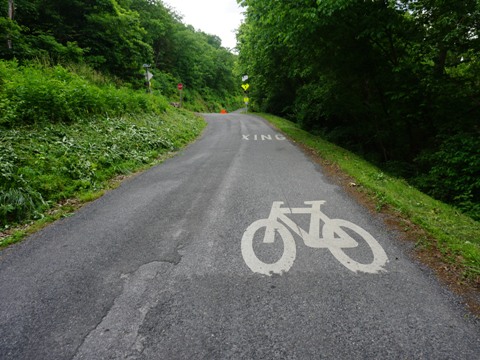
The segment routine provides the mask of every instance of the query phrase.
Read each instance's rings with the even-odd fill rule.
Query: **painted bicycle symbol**
[[[295,208],[281,207],[285,202],[275,201],[272,205],[268,218],[255,221],[244,232],[241,243],[241,252],[247,266],[254,272],[267,275],[286,272],[291,268],[296,257],[296,245],[292,232],[301,237],[306,246],[313,248],[327,248],[340,263],[353,272],[378,273],[385,270],[384,266],[388,262],[388,258],[384,250],[374,237],[358,225],[343,219],[331,219],[320,210],[321,205],[325,204],[325,201],[307,201],[303,203],[308,206],[304,208]],[[279,260],[273,263],[266,263],[257,256],[254,249],[254,241],[255,235],[261,228],[265,228],[263,243],[268,244],[274,244],[277,232],[283,244],[283,253]],[[368,245],[373,255],[373,261],[368,264],[359,263],[346,254],[343,249],[355,248],[359,244],[354,238],[363,239]],[[308,232],[299,227],[296,223],[287,216],[289,214],[310,214],[310,223]],[[319,229],[322,221],[324,226]],[[353,238],[351,234],[356,234]]]

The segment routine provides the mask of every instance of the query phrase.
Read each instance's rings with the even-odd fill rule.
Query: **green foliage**
[[[153,52],[151,46],[143,41],[146,31],[141,27],[140,20],[140,15],[136,12],[122,7],[114,0],[106,1],[106,5],[95,7],[86,15],[86,19],[87,27],[77,29],[81,31],[83,40],[78,39],[82,45],[90,50],[89,52],[96,60],[100,69],[104,70],[123,78],[128,79],[132,78],[137,70],[144,62],[151,63]],[[100,64],[102,57],[104,62]]]
[[[473,0],[452,2],[440,0],[417,0],[359,1],[353,0],[291,1],[239,0],[246,8],[246,20],[238,33],[240,69],[250,76],[252,108],[284,116],[301,124],[303,128],[313,132],[320,132],[332,140],[364,156],[390,171],[411,179],[428,174],[430,180],[435,179],[429,168],[435,169],[439,160],[438,171],[449,168],[457,178],[469,183],[461,187],[441,180],[436,185],[424,186],[428,181],[419,179],[423,189],[468,211],[478,206],[478,197],[468,189],[476,186],[476,182],[463,174],[470,172],[471,158],[467,143],[457,142],[458,146],[465,147],[465,162],[441,164],[442,148],[436,139],[450,137],[455,134],[464,134],[468,137],[479,136],[476,128],[480,114],[478,99],[480,95],[480,2]],[[438,156],[422,156],[423,161],[413,162],[420,154],[438,154]]]
[[[20,66],[16,61],[0,61],[0,166],[0,228],[7,224],[40,217],[44,210],[56,202],[82,192],[95,191],[114,175],[133,171],[143,164],[148,164],[160,154],[180,148],[198,135],[204,125],[193,116],[184,112],[170,110],[166,99],[159,94],[149,94],[124,87],[116,88],[107,78],[85,66],[70,66],[70,70],[60,66],[47,66],[36,61]]]
[[[0,114],[0,125],[11,126],[22,124],[27,124],[53,122],[71,122],[88,115],[101,114],[120,115],[130,113],[145,112],[161,113],[167,108],[167,102],[162,96],[150,96],[123,88],[117,88],[110,84],[98,86],[61,66],[46,67],[34,62],[29,66],[20,66],[15,62],[8,62],[0,61],[0,108],[4,110]]]
[[[4,135],[2,133],[0,145],[0,223],[7,220],[14,221],[18,221],[23,218],[36,216],[45,204],[43,198],[39,192],[32,188],[27,179],[17,172],[16,164],[19,160],[11,143],[3,139]]]
[[[173,101],[176,96],[176,85],[180,82],[199,94],[209,93],[209,98],[213,97],[215,102],[221,102],[224,97],[240,94],[240,80],[234,77],[232,71],[237,56],[221,46],[221,41],[217,36],[206,34],[182,23],[181,18],[160,1],[140,0],[104,0],[100,1],[80,0],[15,0],[16,8],[14,20],[0,18],[0,59],[17,59],[22,65],[29,60],[41,58],[57,64],[85,63],[99,71],[117,78],[137,89],[145,89],[145,82],[142,64],[150,64],[154,76],[153,85],[159,85],[156,89]],[[6,13],[6,0],[0,0],[5,4],[2,8]],[[13,45],[10,49],[7,40]]]
[[[462,133],[445,139],[437,152],[425,154],[418,158],[418,161],[427,165],[433,164],[429,171],[415,179],[416,185],[421,189],[427,192],[438,199],[455,205],[476,220],[480,220],[480,134],[468,134]]]
[[[191,114],[170,110],[160,115],[150,114],[131,115],[120,117],[91,117],[79,119],[73,124],[58,123],[29,126],[18,126],[14,129],[4,129],[0,134],[0,228],[9,223],[21,221],[38,216],[47,207],[63,199],[69,198],[79,193],[99,190],[113,175],[129,173],[136,170],[140,165],[150,163],[160,154],[178,149],[194,139],[205,125]]]
[[[6,17],[0,17],[0,58],[11,58],[13,54],[12,50],[8,48],[8,41],[14,42],[16,44],[21,35],[21,28],[16,22],[11,20]],[[6,4],[5,7],[6,10]]]

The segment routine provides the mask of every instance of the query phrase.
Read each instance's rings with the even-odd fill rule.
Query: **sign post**
[[[145,75],[145,80],[146,78],[145,84],[146,88],[146,92],[149,93],[151,92],[151,85],[150,80],[152,79],[153,75],[153,74],[149,72],[149,68],[152,66],[149,64],[143,64],[143,68],[144,67],[146,72]]]
[[[183,94],[183,84],[181,83],[180,82],[177,86],[178,89],[180,93],[180,108],[182,108]]]

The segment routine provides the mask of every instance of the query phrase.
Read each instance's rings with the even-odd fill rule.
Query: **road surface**
[[[131,179],[70,217],[57,222],[22,242],[0,252],[0,359],[381,359],[478,359],[480,352],[480,325],[465,311],[460,300],[439,284],[428,269],[412,261],[405,246],[394,231],[384,225],[379,215],[370,213],[324,176],[320,167],[259,117],[238,114],[204,115],[209,125],[199,140],[165,163]]]

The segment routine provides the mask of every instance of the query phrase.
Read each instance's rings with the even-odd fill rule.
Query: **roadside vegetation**
[[[103,189],[110,187],[110,180],[116,176],[128,174],[156,162],[167,154],[175,151],[189,143],[199,135],[206,123],[191,112],[171,107],[165,97],[134,90],[127,87],[117,87],[107,78],[96,72],[83,67],[67,69],[58,65],[52,66],[36,63],[21,66],[13,62],[0,62],[0,198],[0,232],[9,233],[9,229],[17,225],[34,220],[52,220],[49,211],[61,204],[74,198],[81,202],[90,200],[100,195]],[[16,241],[22,236],[21,232],[13,236],[0,238],[0,246]]]
[[[361,157],[302,129],[299,125],[288,120],[267,114],[259,114],[296,142],[309,148],[327,164],[338,168],[350,177],[356,190],[366,192],[375,202],[376,209],[380,211],[385,208],[392,210],[401,218],[405,219],[402,230],[409,230],[410,221],[425,231],[425,235],[417,239],[417,247],[424,248],[431,251],[439,251],[444,261],[463,274],[464,280],[480,286],[480,223],[463,214],[456,208],[436,200],[413,187],[404,180],[387,174]]]

